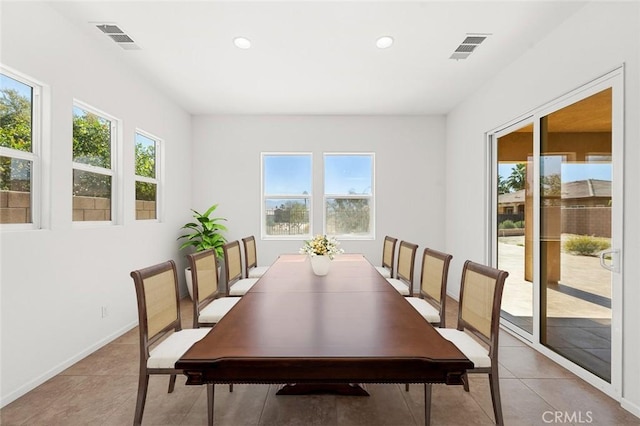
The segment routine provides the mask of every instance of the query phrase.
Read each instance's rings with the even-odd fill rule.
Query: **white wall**
[[[135,293],[130,271],[172,258],[181,259],[175,240],[180,226],[187,220],[190,201],[190,116],[170,102],[129,69],[124,68],[111,56],[113,51],[90,41],[46,4],[25,2],[2,2],[0,60],[2,64],[34,78],[49,86],[48,108],[51,116],[50,129],[45,129],[50,145],[49,154],[42,159],[50,166],[51,201],[44,210],[50,224],[47,229],[15,232],[0,231],[1,337],[1,406],[5,405],[138,323]],[[81,229],[72,226],[71,181],[72,135],[72,103],[74,97],[122,120],[124,140],[124,215],[119,225]],[[161,223],[135,222],[133,173],[134,163],[133,135],[137,127],[165,140],[165,209]],[[108,318],[101,319],[101,306],[108,306]]]
[[[623,406],[640,415],[640,345],[637,327],[640,322],[640,310],[636,309],[640,301],[640,271],[637,260],[640,255],[640,244],[638,218],[640,214],[640,196],[637,183],[640,179],[640,170],[637,166],[640,159],[639,94],[640,5],[636,2],[591,2],[566,21],[562,25],[480,89],[477,93],[455,108],[447,117],[447,193],[446,208],[447,216],[446,249],[455,255],[451,268],[449,292],[454,295],[458,292],[460,271],[464,259],[485,260],[487,243],[485,230],[487,193],[485,159],[486,154],[485,133],[618,67],[625,63],[625,188],[624,305]]]
[[[301,241],[260,241],[260,152],[312,152],[314,157],[314,234],[322,232],[322,152],[376,152],[376,239],[372,241],[340,241],[345,251],[363,253],[376,265],[381,264],[382,244],[385,234],[416,243],[420,245],[416,265],[421,257],[421,248],[428,246],[444,250],[444,116],[200,116],[193,119],[194,154],[193,159],[193,200],[195,210],[204,209],[214,203],[219,203],[218,213],[228,219],[230,241],[253,234],[257,238],[258,264],[270,264],[282,253],[296,253],[301,245]]]

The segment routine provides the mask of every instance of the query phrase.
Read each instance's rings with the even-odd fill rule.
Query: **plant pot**
[[[312,269],[314,274],[319,276],[323,276],[328,274],[330,268],[331,260],[328,256],[311,256],[310,259]]]
[[[189,267],[185,268],[185,279],[188,292],[190,299],[193,300],[193,285],[192,278],[191,269],[192,268]]]

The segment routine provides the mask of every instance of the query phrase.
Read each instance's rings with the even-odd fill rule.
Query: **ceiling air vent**
[[[458,46],[450,57],[450,59],[460,60],[461,59],[465,59],[487,38],[489,34],[475,35],[467,34],[466,38],[464,39],[462,43]]]
[[[126,50],[139,50],[140,48],[135,44],[133,39],[130,37],[121,29],[117,25],[111,24],[99,24],[95,26],[105,34],[117,43],[121,47]]]

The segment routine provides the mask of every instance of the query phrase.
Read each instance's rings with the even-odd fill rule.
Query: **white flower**
[[[344,253],[344,250],[338,248],[339,242],[333,237],[328,237],[325,235],[317,235],[312,240],[306,241],[303,247],[299,251],[299,253],[314,256],[322,256],[326,255],[332,260],[337,254]]]

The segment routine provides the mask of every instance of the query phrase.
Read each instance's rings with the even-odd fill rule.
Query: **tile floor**
[[[132,423],[136,399],[138,364],[138,338],[137,327],[0,410],[0,424],[4,426],[17,425],[128,425]],[[223,385],[216,386],[215,407],[215,424],[239,426],[250,425],[386,425],[395,426],[424,424],[423,386],[412,385],[409,392],[404,392],[404,385],[366,385],[371,397],[351,397],[324,395],[312,396],[276,396],[277,385],[235,385],[233,394]],[[619,404],[553,362],[529,348],[506,332],[501,333],[500,348],[501,394],[506,425],[584,424],[601,425],[640,425],[640,419],[621,408]],[[146,425],[206,425],[206,390],[200,386],[184,386],[184,377],[179,377],[174,393],[167,394],[168,376],[152,376],[143,421]],[[485,375],[470,376],[471,392],[466,394],[459,386],[433,385],[432,425],[481,425],[494,423],[488,382]],[[449,328],[456,323],[457,303],[449,299],[447,317]],[[191,307],[188,299],[182,302],[183,325],[188,328],[191,323]]]

